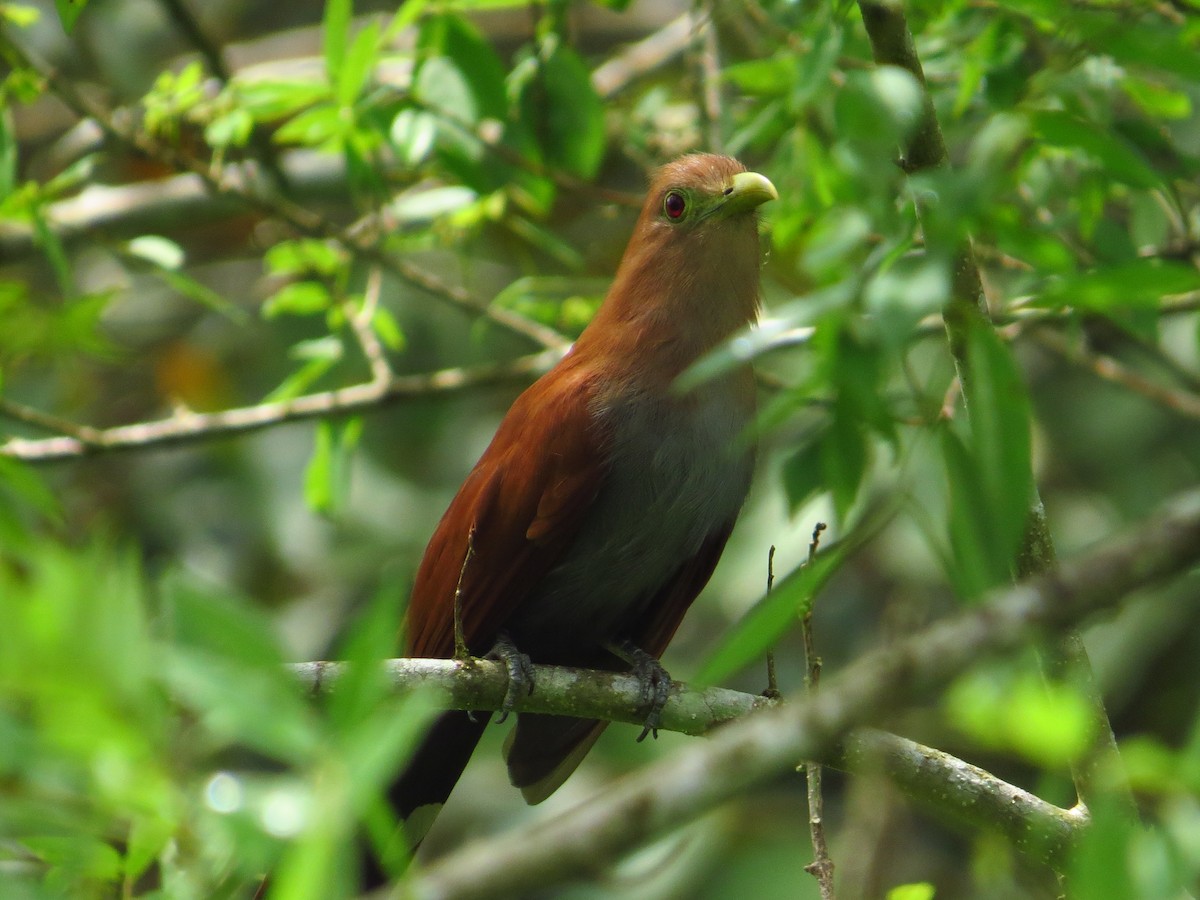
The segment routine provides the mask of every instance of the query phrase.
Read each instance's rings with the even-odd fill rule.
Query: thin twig
[[[350,309],[348,317],[361,349],[370,367],[373,383],[384,384],[391,382],[394,374],[381,342],[373,327],[373,321],[378,305],[382,283],[382,271],[378,265],[373,265],[369,271],[361,307],[357,310]]]
[[[809,761],[805,765],[810,836],[814,853],[814,860],[804,867],[817,881],[822,900],[835,900],[834,877],[834,864],[829,853],[824,826],[822,779],[822,767],[818,762]],[[819,686],[822,662],[816,652],[812,624],[812,607],[802,617],[801,627],[806,665],[806,687],[810,696],[815,696]],[[827,526],[822,522],[817,522],[813,530],[806,565],[811,566],[815,560],[819,545],[820,536]]]
[[[463,628],[462,610],[463,602],[463,584],[469,564],[475,554],[474,541],[476,530],[473,522],[467,533],[467,546],[456,584],[453,599],[453,620],[455,647],[455,660],[459,662],[469,661],[471,657],[466,641]]]
[[[778,699],[782,696],[778,686],[775,655],[773,649],[767,651],[766,656],[767,678],[768,684],[762,696],[772,699]],[[772,592],[774,581],[774,559],[777,548],[772,544],[769,549],[768,558],[766,590],[767,596]]]
[[[542,374],[561,358],[563,351],[554,349],[521,357],[504,363],[475,367],[458,367],[424,374],[395,376],[385,383],[370,382],[340,389],[303,395],[294,399],[208,413],[181,411],[165,419],[103,429],[73,425],[50,417],[55,429],[64,436],[42,439],[11,438],[0,446],[0,455],[35,463],[78,458],[95,454],[173,445],[244,433],[299,420],[366,411],[400,399],[459,391],[483,385],[526,379]],[[0,413],[10,414],[7,400]]]

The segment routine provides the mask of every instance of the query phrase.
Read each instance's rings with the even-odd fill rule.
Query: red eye
[[[686,201],[683,195],[675,191],[667,193],[664,203],[664,209],[668,217],[674,219],[678,219],[684,214],[686,207]]]

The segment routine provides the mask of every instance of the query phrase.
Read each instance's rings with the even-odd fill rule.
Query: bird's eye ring
[[[684,213],[686,209],[686,199],[679,191],[670,191],[666,196],[664,200],[664,210],[667,216],[672,219],[679,219]]]

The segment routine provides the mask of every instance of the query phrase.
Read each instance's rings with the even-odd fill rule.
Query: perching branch
[[[438,898],[526,896],[585,876],[719,804],[793,770],[798,758],[826,758],[853,728],[930,695],[983,658],[1024,647],[1037,636],[1073,626],[1092,613],[1114,606],[1131,592],[1176,575],[1200,561],[1200,489],[1178,497],[1135,530],[1078,559],[1062,564],[1057,570],[990,594],[980,605],[865,656],[825,683],[818,695],[759,712],[717,730],[712,737],[615,784],[578,807],[451,853],[399,885],[396,896]]]
[[[561,350],[551,349],[503,363],[467,368],[452,368],[425,374],[394,376],[385,381],[374,381],[341,389],[308,394],[286,401],[272,402],[209,413],[181,411],[165,419],[102,429],[76,425],[45,417],[0,397],[0,414],[66,433],[54,437],[39,439],[12,438],[0,445],[0,455],[35,463],[69,459],[102,453],[177,444],[258,430],[283,423],[324,416],[349,414],[375,408],[402,398],[452,392],[505,381],[526,379],[545,373],[563,355]]]

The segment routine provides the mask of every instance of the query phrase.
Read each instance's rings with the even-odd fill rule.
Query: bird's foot
[[[635,741],[642,742],[648,735],[657,740],[662,711],[669,696],[672,685],[672,679],[659,660],[652,655],[628,642],[608,647],[616,655],[631,665],[633,675],[638,678],[642,689],[642,700],[647,713],[643,729]]]
[[[508,678],[507,688],[496,724],[503,723],[515,707],[518,699],[522,693],[527,695],[533,692],[534,684],[533,664],[529,656],[519,651],[510,637],[502,633],[498,638],[495,645],[485,658],[497,660],[504,664]]]

